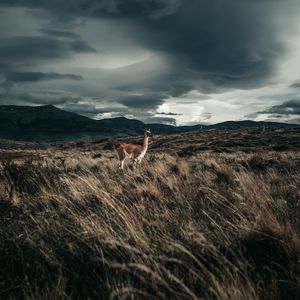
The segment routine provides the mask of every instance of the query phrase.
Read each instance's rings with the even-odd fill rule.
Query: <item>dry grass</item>
[[[291,151],[283,152],[246,153],[237,151],[233,153],[216,153],[195,151],[187,157],[173,151],[161,148],[147,154],[141,166],[134,169],[129,165],[123,173],[117,169],[118,162],[116,154],[109,151],[86,151],[70,148],[61,150],[45,149],[28,151],[25,158],[19,156],[1,161],[0,173],[0,299],[9,299],[200,299],[300,299],[300,248],[299,244],[300,214],[300,153]],[[33,159],[28,160],[31,152]]]

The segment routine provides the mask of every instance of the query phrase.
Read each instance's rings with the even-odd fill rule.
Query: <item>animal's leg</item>
[[[121,162],[120,160],[120,165],[119,167],[122,171],[124,167],[125,157]]]
[[[124,165],[124,162],[126,158],[126,156],[123,149],[120,147],[116,150],[118,151],[118,155],[120,160],[119,169],[123,169]]]

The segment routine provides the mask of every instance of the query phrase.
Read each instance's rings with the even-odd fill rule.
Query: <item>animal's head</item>
[[[150,129],[145,129],[144,134],[144,135],[148,137],[152,137],[152,134]]]

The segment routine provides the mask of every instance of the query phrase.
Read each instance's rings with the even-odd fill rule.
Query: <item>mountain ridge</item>
[[[210,125],[176,126],[156,123],[150,124],[146,124],[139,120],[122,117],[112,118],[97,120],[71,112],[60,109],[53,105],[35,106],[0,105],[0,138],[21,141],[33,141],[44,142],[98,138],[108,138],[114,136],[129,136],[139,135],[143,133],[145,126],[151,129],[157,134],[166,134],[188,132],[200,130],[227,129],[239,128],[260,127],[264,126],[274,128],[292,126],[300,126],[297,124],[291,124],[275,122],[254,121],[250,120],[236,121],[227,121]]]

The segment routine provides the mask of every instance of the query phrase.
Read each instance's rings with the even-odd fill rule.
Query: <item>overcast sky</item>
[[[60,108],[98,119],[120,116],[139,119],[145,122],[156,122],[181,125],[215,123],[227,120],[271,120],[300,123],[300,0],[63,0],[0,0],[0,104],[33,105],[52,104]]]

